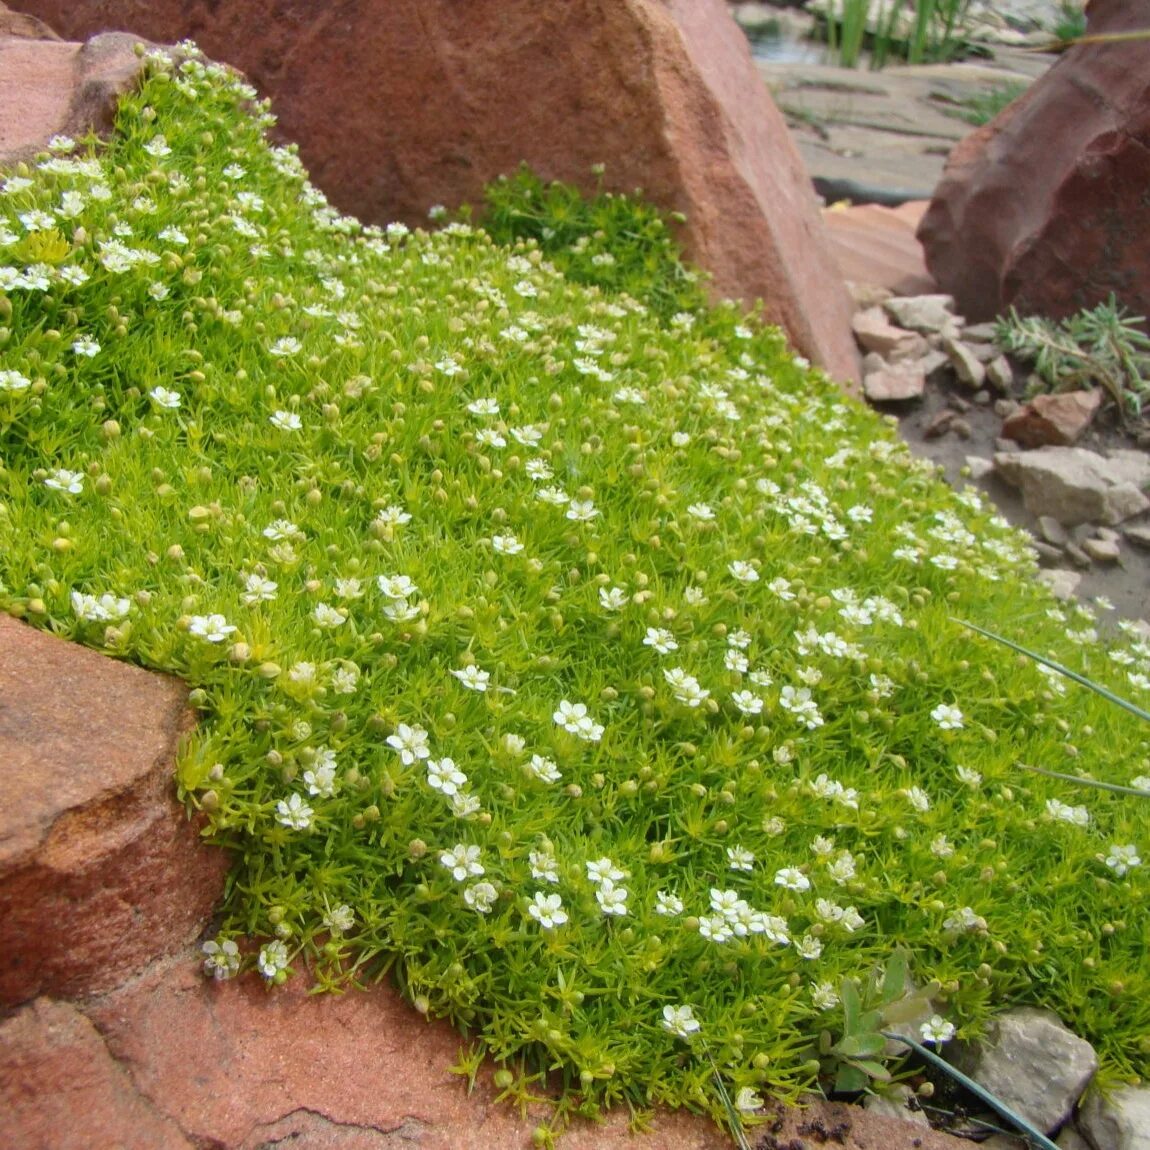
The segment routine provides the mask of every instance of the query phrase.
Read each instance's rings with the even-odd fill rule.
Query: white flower
[[[618,887],[609,879],[605,879],[600,883],[596,892],[596,899],[603,914],[607,916],[624,916],[629,912],[626,903],[629,893],[626,888]]]
[[[500,554],[513,555],[521,553],[524,549],[524,545],[517,539],[515,535],[510,534],[506,535],[495,535],[492,540],[492,546],[494,551]]]
[[[956,773],[960,781],[970,788],[975,789],[982,783],[982,774],[976,770],[960,765],[956,767]]]
[[[674,1006],[668,1005],[663,1007],[662,1012],[663,1016],[662,1023],[663,1028],[677,1037],[686,1039],[701,1029],[700,1023],[695,1019],[692,1006],[688,1005],[682,1005]]]
[[[572,500],[566,512],[566,518],[579,522],[588,522],[599,516],[600,512],[594,507],[592,500]]]
[[[942,730],[954,729],[962,729],[964,725],[963,718],[963,712],[956,706],[943,703],[936,706],[929,714],[935,721]]]
[[[557,487],[547,487],[537,490],[535,497],[540,501],[555,506],[561,506],[566,504],[570,501],[570,497],[561,489]]]
[[[149,395],[157,407],[174,410],[180,407],[181,399],[180,393],[158,386],[149,391]]]
[[[537,754],[533,754],[529,763],[526,768],[530,774],[540,781],[546,783],[555,783],[561,778],[561,773],[557,765],[550,759]]]
[[[739,560],[729,562],[728,569],[731,575],[736,579],[742,582],[749,583],[753,583],[759,580],[759,574],[750,562]]]
[[[387,531],[399,526],[403,526],[411,522],[412,516],[401,507],[396,505],[389,505],[377,513],[374,521]]]
[[[60,468],[50,473],[44,480],[44,485],[51,489],[70,494],[78,494],[82,492],[83,488],[84,477],[82,473]]]
[[[684,905],[681,899],[673,893],[660,890],[656,892],[656,913],[669,917],[679,916],[683,911]]]
[[[1055,821],[1063,821],[1079,827],[1087,827],[1090,822],[1090,814],[1085,806],[1071,806],[1056,799],[1047,799],[1045,805],[1045,810],[1047,817]]]
[[[296,431],[302,429],[302,421],[299,415],[295,413],[282,410],[277,410],[269,419],[272,425],[280,430],[287,431]]]
[[[1136,846],[1132,844],[1124,845],[1113,844],[1109,849],[1109,854],[1104,858],[1105,865],[1111,869],[1121,878],[1131,869],[1142,864]]]
[[[727,942],[734,936],[734,931],[725,917],[721,915],[716,915],[709,917],[702,917],[699,921],[699,932],[706,940],[721,944]]]
[[[682,668],[672,668],[663,672],[665,680],[671,688],[676,700],[691,708],[698,707],[711,693],[707,690],[702,688],[695,677],[690,675]]]
[[[809,878],[799,869],[795,867],[787,867],[779,869],[776,873],[774,880],[776,884],[793,891],[807,891],[811,886]]]
[[[358,578],[350,577],[348,578],[337,578],[334,582],[334,589],[336,596],[342,599],[356,599],[363,596],[363,587],[361,582]]]
[[[347,613],[343,610],[321,602],[313,609],[312,618],[317,625],[323,628],[336,628],[347,621]]]
[[[336,775],[337,765],[334,754],[329,748],[318,748],[317,757],[311,768],[304,771],[303,778],[310,795],[326,798],[334,796],[337,788]]]
[[[818,1010],[823,1011],[831,1010],[839,1004],[839,997],[832,983],[824,981],[812,984],[811,989],[811,997],[812,1003]]]
[[[453,760],[449,756],[438,760],[427,759],[427,782],[430,787],[449,797],[454,795],[467,783],[467,776],[457,768]]]
[[[238,974],[241,960],[237,944],[229,939],[222,942],[210,940],[202,944],[201,951],[205,956],[203,964],[204,972],[217,980],[227,980]]]
[[[229,624],[224,616],[220,614],[211,614],[206,616],[197,615],[190,618],[188,628],[190,633],[209,642],[217,643],[222,642],[238,629],[234,626]]]
[[[269,348],[269,354],[278,358],[294,356],[302,350],[302,344],[297,338],[288,336],[276,340]]]
[[[291,829],[301,830],[306,829],[312,824],[313,810],[298,793],[292,793],[287,800],[278,801],[276,807],[276,821]]]
[[[917,786],[912,786],[906,792],[907,799],[913,808],[920,813],[926,813],[930,808],[930,801],[929,797],[923,789]]]
[[[464,687],[481,693],[487,691],[491,673],[472,665],[459,669],[449,671]]]
[[[652,647],[658,654],[667,654],[679,648],[671,632],[663,628],[648,627],[642,644]]]
[[[15,370],[0,370],[0,391],[20,391],[29,387],[31,383],[30,378]]]
[[[243,603],[250,606],[262,601],[271,601],[276,599],[278,584],[258,574],[252,574],[244,576],[244,590],[241,596]]]
[[[777,577],[768,584],[768,589],[780,599],[785,601],[794,600],[796,595],[791,589],[790,581],[781,577]]]
[[[762,713],[764,705],[763,700],[748,690],[742,690],[733,693],[731,697],[733,703],[740,712],[747,715],[757,715]]]
[[[689,434],[681,431],[677,431],[671,434],[671,442],[673,447],[682,448],[689,445],[691,438]]]
[[[360,676],[360,671],[357,665],[353,663],[346,663],[333,670],[331,685],[334,693],[347,695],[355,693]]]
[[[483,446],[488,446],[496,448],[502,448],[506,446],[507,442],[504,436],[495,429],[484,428],[477,431],[475,437],[477,443]]]
[[[589,716],[586,705],[582,703],[572,703],[564,699],[553,714],[554,722],[568,732],[586,741],[596,742],[600,740],[605,728],[596,722]]]
[[[796,943],[795,948],[800,957],[809,960],[820,958],[824,944],[816,937],[808,934]]]
[[[936,1014],[931,1017],[928,1021],[921,1024],[920,1031],[923,1041],[927,1043],[940,1044],[952,1039],[956,1032],[955,1026],[949,1021]]]
[[[690,586],[684,590],[684,598],[688,605],[693,606],[699,606],[704,605],[708,602],[708,598],[702,588],[695,586]]]
[[[963,932],[978,932],[987,930],[987,924],[985,919],[975,913],[971,907],[966,906],[944,920],[943,929],[948,932],[958,933]]]
[[[534,850],[530,852],[529,859],[532,877],[538,881],[543,881],[557,884],[559,882],[558,865],[554,855],[548,850]]]
[[[703,503],[696,503],[688,506],[687,511],[690,516],[700,521],[711,521],[715,519],[715,514],[713,509],[710,505]]]
[[[943,859],[948,858],[953,856],[956,849],[945,834],[938,834],[932,840],[930,846],[931,853],[937,857]]]
[[[480,801],[475,795],[459,792],[451,796],[452,814],[458,818],[465,819],[480,811]]]
[[[348,904],[342,904],[326,911],[322,918],[322,922],[333,937],[338,938],[353,929],[355,922],[354,910]]]
[[[395,732],[386,739],[386,744],[399,752],[403,765],[410,765],[419,759],[429,758],[428,732],[420,726],[410,726],[401,722]]]
[[[589,861],[585,864],[588,879],[594,883],[613,882],[620,881],[628,877],[626,872],[618,868],[610,858],[602,857],[596,860]]]
[[[525,465],[525,471],[529,478],[539,481],[545,481],[553,478],[553,473],[551,469],[545,461],[540,459],[529,459]]]
[[[742,871],[752,871],[755,856],[751,851],[739,846],[727,848],[726,852],[730,869]]]
[[[523,446],[536,446],[541,441],[545,427],[533,425],[523,425],[525,426],[509,428],[509,432],[514,439]]]
[[[604,609],[612,611],[621,610],[629,601],[630,596],[621,588],[614,586],[610,588],[599,588],[599,595],[600,604]]]
[[[528,906],[528,914],[537,921],[543,929],[548,930],[567,922],[569,917],[562,907],[562,900],[560,895],[537,892],[533,895],[533,900]]]
[[[451,850],[441,852],[439,859],[441,865],[452,873],[452,877],[457,881],[464,881],[469,877],[477,877],[485,873],[485,869],[480,862],[481,851],[479,846],[475,845],[456,844]]]
[[[119,598],[110,593],[104,593],[97,597],[72,590],[70,597],[73,610],[77,617],[90,622],[111,622],[127,617],[132,604],[128,598]]]
[[[489,913],[497,900],[498,893],[495,887],[489,882],[481,882],[468,887],[464,892],[463,898],[467,906],[481,914]]]
[[[279,981],[279,975],[287,969],[288,959],[286,944],[279,939],[266,944],[262,947],[257,960],[257,968],[262,976],[269,981]]]
[[[389,599],[396,600],[404,600],[418,594],[419,588],[405,575],[377,576],[377,584],[382,594]]]

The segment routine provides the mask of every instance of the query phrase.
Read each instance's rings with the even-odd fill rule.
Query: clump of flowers
[[[658,283],[635,273],[651,247],[627,248],[625,198],[613,197],[587,242],[560,230],[583,285],[567,278],[534,241],[492,238],[458,220],[435,232],[343,218],[308,181],[294,151],[265,142],[269,114],[234,76],[188,51],[150,57],[151,78],[121,105],[119,132],[106,147],[62,145],[0,180],[0,604],[29,621],[188,680],[202,721],[178,763],[180,791],[238,854],[218,936],[203,947],[206,973],[218,979],[253,970],[271,987],[310,968],[330,985],[394,964],[413,1001],[466,1027],[501,1059],[566,1069],[580,1107],[625,1098],[698,1106],[703,1039],[741,1112],[812,1085],[810,1046],[836,1010],[843,980],[865,980],[899,942],[914,956],[916,980],[941,986],[929,1039],[974,1033],[1005,1002],[1032,1001],[1053,1008],[1125,1075],[1147,1071],[1139,1005],[1150,997],[1144,939],[1148,808],[1105,793],[1069,799],[1059,780],[1015,770],[1021,760],[1123,781],[1150,778],[1150,753],[1139,728],[952,622],[954,615],[1026,637],[1118,689],[1150,690],[1150,645],[1134,630],[1105,645],[1088,608],[1056,606],[1032,578],[1033,556],[975,492],[952,493],[872,415],[789,351],[781,335],[730,307],[709,308],[661,262]]]

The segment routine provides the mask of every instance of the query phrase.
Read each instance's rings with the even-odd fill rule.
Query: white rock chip
[[[1094,1090],[1079,1111],[1078,1126],[1095,1150],[1150,1150],[1150,1087],[1128,1087],[1117,1091],[1106,1099]]]
[[[991,1027],[987,1039],[974,1050],[970,1073],[973,1079],[1042,1131],[1052,1132],[1064,1123],[1097,1070],[1098,1059],[1091,1045],[1071,1032],[1049,1011],[1025,1007],[1007,1012]]]
[[[892,1087],[883,1095],[868,1095],[863,1103],[865,1111],[884,1117],[895,1118],[919,1126],[930,1127],[929,1119],[921,1109],[910,1110],[907,1105],[914,1092],[905,1085],[900,1084]]]
[[[1113,451],[1109,459],[1080,447],[1047,446],[1030,452],[999,451],[994,458],[997,471],[1007,482],[1022,489],[1025,506],[1034,515],[1050,515],[1066,526],[1089,522],[1113,525],[1150,508],[1150,502],[1140,489],[1150,483],[1150,456],[1138,451]]]
[[[966,344],[957,339],[949,338],[944,340],[943,347],[953,366],[959,381],[973,390],[979,389],[984,383],[986,376],[986,367]]]
[[[939,294],[908,297],[893,297],[885,301],[883,306],[896,324],[903,328],[924,333],[940,332],[955,319],[953,312],[955,304],[953,297]]]

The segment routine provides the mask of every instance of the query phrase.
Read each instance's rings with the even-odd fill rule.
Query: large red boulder
[[[924,247],[928,267],[942,289],[956,297],[957,310],[973,321],[984,320],[1012,305],[1022,312],[1059,318],[1103,301],[1111,292],[1138,315],[1150,312],[1150,51],[1150,39],[1081,44],[1070,50],[1016,102],[956,146],[917,234]],[[1147,27],[1147,5],[1139,0],[1091,0],[1088,10],[1090,34],[1124,33]]]
[[[5,796],[0,813],[0,1009],[46,993],[74,996],[114,987],[159,955],[181,947],[204,927],[222,890],[227,863],[225,852],[204,846],[175,796],[174,765],[177,742],[193,720],[183,683],[114,661],[0,615],[0,778]]]
[[[297,142],[313,178],[337,207],[369,221],[424,221],[430,205],[478,201],[485,183],[527,161],[541,176],[594,187],[593,165],[605,164],[607,187],[623,192],[639,187],[661,208],[686,213],[685,241],[690,257],[712,274],[716,294],[764,303],[767,317],[784,327],[800,350],[840,379],[857,380],[857,359],[850,331],[850,307],[802,161],[723,0],[468,0],[348,0],[335,6],[304,0],[251,0],[239,5],[190,0],[14,0],[71,39],[118,27],[165,44],[191,36],[209,56],[240,68],[273,103],[284,136]]]

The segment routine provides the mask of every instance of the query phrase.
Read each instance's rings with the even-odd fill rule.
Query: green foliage
[[[896,950],[882,969],[873,970],[864,980],[845,979],[839,991],[842,1014],[842,1035],[836,1042],[826,1029],[819,1036],[819,1054],[827,1065],[836,1092],[853,1093],[862,1091],[873,1081],[888,1083],[892,1077],[885,1065],[887,1041],[883,1033],[884,1028],[919,1019],[941,988],[936,981],[916,990],[908,986],[908,965],[905,953]]]
[[[980,126],[995,118],[1002,110],[1026,91],[1028,85],[1018,82],[1009,82],[995,85],[985,92],[976,94],[959,101],[946,101],[943,111],[976,126]]]
[[[1052,30],[1056,39],[1064,43],[1069,43],[1087,35],[1087,19],[1084,4],[1079,0],[1062,0],[1060,7],[1058,19]]]
[[[947,61],[961,55],[968,47],[963,33],[970,0],[829,0],[819,14],[824,22],[829,49],[841,67],[857,67],[865,45],[871,45],[871,68],[881,68],[894,59],[916,64]]]
[[[545,183],[525,166],[512,176],[499,178],[485,190],[482,226],[497,243],[509,245],[532,240],[561,273],[572,282],[598,286],[612,293],[625,293],[645,304],[665,321],[679,313],[696,313],[707,303],[699,273],[684,264],[670,224],[684,221],[666,218],[653,205],[628,195],[601,191],[603,170],[595,170],[601,187],[596,195],[584,196],[577,187],[556,181]]]
[[[1036,372],[1051,391],[1060,392],[1100,386],[1105,389],[1123,420],[1142,417],[1143,405],[1150,393],[1150,339],[1145,332],[1145,317],[1133,316],[1117,303],[1113,293],[1107,301],[1092,309],[1085,309],[1057,323],[1038,316],[1021,317],[1014,308],[998,322],[996,335],[1004,349],[1034,363]]]
[[[1107,650],[1086,604],[1061,609],[1038,584],[1026,543],[971,490],[955,494],[877,418],[787,349],[782,335],[733,310],[688,307],[698,286],[673,270],[657,228],[638,240],[620,227],[616,262],[587,260],[619,208],[562,207],[579,219],[549,251],[552,205],[508,248],[459,220],[438,231],[368,227],[337,214],[307,181],[294,151],[266,144],[268,114],[226,69],[157,55],[106,148],[63,141],[0,184],[0,606],[40,627],[187,680],[201,721],[179,754],[179,790],[236,861],[204,960],[213,977],[256,971],[270,989],[292,975],[332,990],[391,977],[419,1012],[450,1018],[468,1037],[461,1075],[486,1051],[507,1101],[556,1097],[555,1123],[613,1104],[686,1106],[752,1124],[762,1094],[789,1096],[822,1083],[814,1048],[846,982],[859,987],[859,1007],[836,1057],[865,1074],[870,1061],[869,974],[904,949],[917,984],[939,983],[938,1007],[972,1036],[1005,1004],[1041,1003],[1096,1045],[1111,1075],[1146,1071],[1150,976],[1142,929],[1150,886],[1123,845],[1146,840],[1150,813],[1105,792],[1080,809],[1056,802],[1060,781],[1017,773],[1016,762],[1062,762],[1118,782],[1150,769],[1145,735],[1100,698],[1066,698],[1061,684],[952,622],[957,613],[992,631],[1023,626],[1033,644],[1110,685],[1150,689],[1150,648],[1134,633]]]

